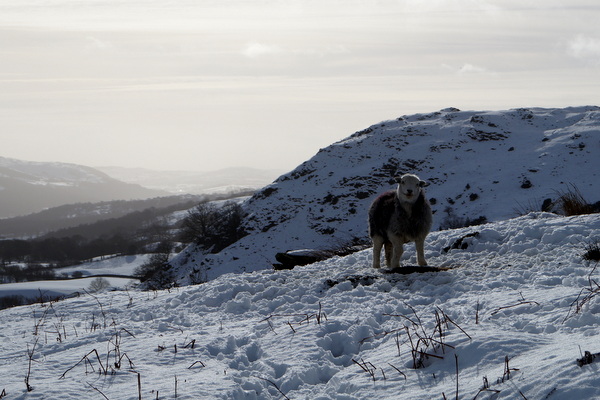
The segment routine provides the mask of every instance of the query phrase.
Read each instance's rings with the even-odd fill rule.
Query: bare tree
[[[222,206],[218,206],[213,203],[206,203],[200,204],[189,212],[183,223],[183,240],[196,243],[204,249],[212,253],[216,253],[247,235],[242,226],[242,224],[245,214],[242,207],[238,203],[232,202],[226,202]]]
[[[106,279],[102,277],[97,277],[92,281],[88,287],[88,291],[92,293],[96,293],[101,292],[107,289],[111,286],[109,281]]]

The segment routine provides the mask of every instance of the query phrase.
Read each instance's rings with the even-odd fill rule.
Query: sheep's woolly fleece
[[[600,363],[576,364],[584,351],[599,353],[600,299],[587,289],[597,290],[597,263],[581,259],[587,242],[599,240],[600,215],[568,217],[536,213],[522,217],[476,227],[431,233],[426,243],[426,254],[431,265],[454,267],[451,271],[405,275],[389,274],[370,268],[370,250],[287,271],[261,271],[245,274],[226,274],[206,284],[156,292],[112,292],[76,298],[50,304],[19,307],[0,311],[0,392],[6,399],[137,399],[140,394],[143,399],[296,399],[325,400],[457,398],[466,399],[600,399]],[[430,353],[419,368],[414,368],[411,347]],[[414,248],[409,248],[406,263],[415,263]],[[435,339],[428,348],[418,337]],[[442,326],[442,338],[434,327]],[[24,380],[28,375],[29,393]]]

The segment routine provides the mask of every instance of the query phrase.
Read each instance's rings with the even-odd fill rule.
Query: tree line
[[[136,274],[141,280],[148,280],[155,276],[163,282],[169,282],[170,274],[158,273],[167,269],[169,255],[188,243],[194,243],[208,252],[216,253],[238,240],[246,234],[242,227],[244,212],[240,204],[232,201],[226,201],[218,205],[207,201],[194,206],[188,205],[188,213],[181,219],[173,221],[167,216],[174,211],[171,206],[164,210],[151,209],[135,212],[123,217],[95,223],[90,225],[67,229],[38,238],[0,240],[0,283],[28,280],[53,279],[54,275],[51,269],[79,264],[97,257],[109,255],[157,254],[148,265],[143,266]]]
[[[130,237],[125,237],[118,234],[108,237],[102,237],[89,240],[79,235],[69,237],[36,239],[31,240],[13,239],[0,241],[0,264],[5,265],[17,263],[45,263],[50,264],[54,267],[59,267],[71,265],[100,256],[110,254],[136,254],[137,250],[142,246],[143,242],[134,240]]]

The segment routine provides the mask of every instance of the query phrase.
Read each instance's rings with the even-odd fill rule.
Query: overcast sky
[[[485,1],[479,0],[99,0],[0,0],[0,156],[36,161],[63,161],[95,166],[113,165],[159,169],[207,170],[236,166],[289,170],[309,158],[321,148],[373,124],[417,112],[430,112],[451,106],[466,110],[500,110],[519,107],[556,107],[600,104],[600,3],[596,0]]]

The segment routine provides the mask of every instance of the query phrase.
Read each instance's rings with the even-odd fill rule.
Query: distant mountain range
[[[204,194],[227,193],[250,189],[252,190],[261,188],[270,183],[284,172],[279,170],[266,170],[243,167],[236,167],[204,172],[194,171],[162,171],[139,168],[128,168],[109,166],[107,167],[95,167],[99,170],[114,178],[124,182],[138,184],[148,188],[165,191],[175,194]]]
[[[34,162],[0,157],[0,218],[6,218],[38,212],[47,208],[68,204],[86,202],[95,202],[117,200],[141,199],[169,195],[165,191],[146,188],[136,184],[126,183],[113,178],[94,168],[74,164],[54,162]]]
[[[162,171],[138,168],[108,167],[100,167],[94,168],[75,164],[55,162],[36,162],[0,157],[0,219],[33,214],[49,208],[70,204],[119,200],[139,200],[157,197],[188,194],[226,194],[259,189],[275,180],[282,171],[238,167],[205,172],[189,171]]]

